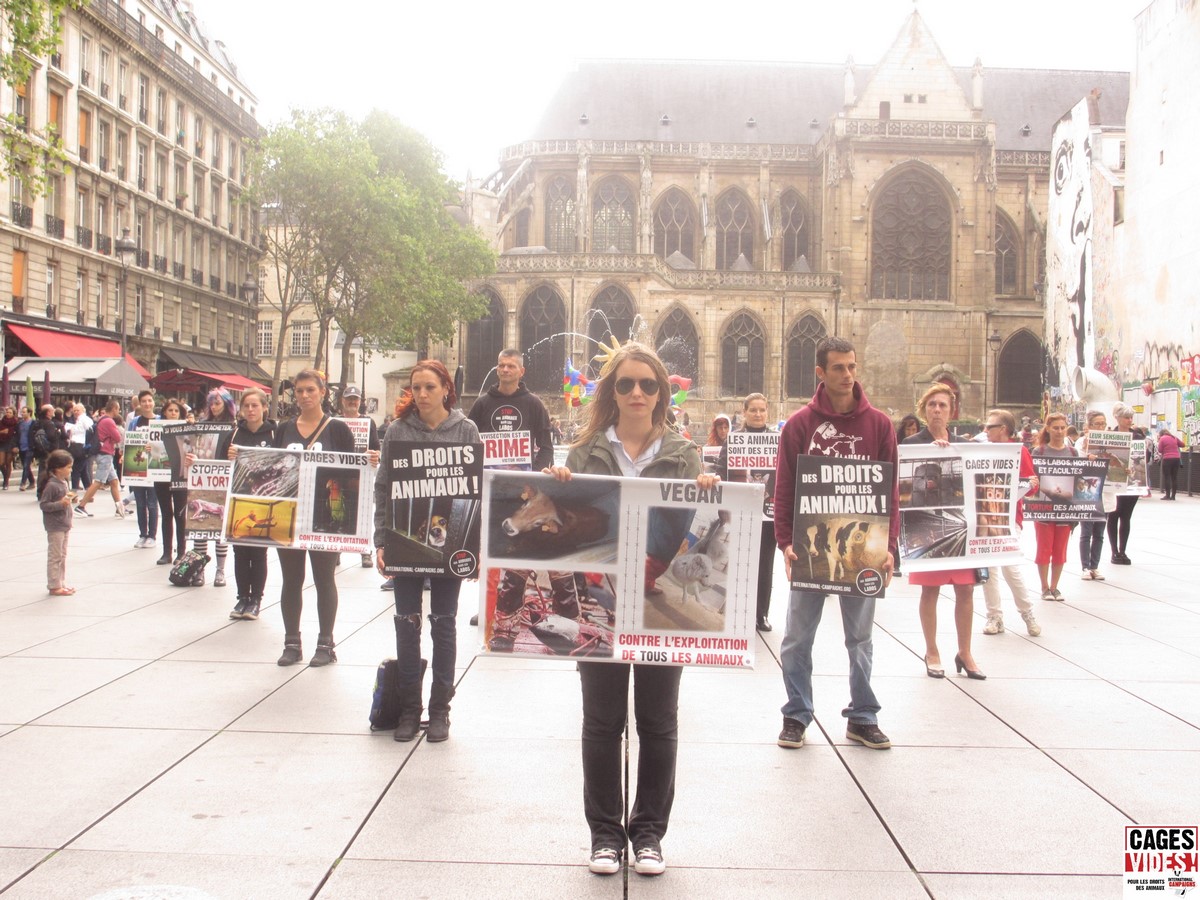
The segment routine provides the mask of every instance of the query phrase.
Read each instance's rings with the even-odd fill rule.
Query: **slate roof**
[[[568,139],[725,142],[740,143],[816,144],[843,107],[844,65],[790,63],[598,60],[583,62],[563,82],[530,137],[534,140]],[[984,121],[995,121],[998,150],[1050,150],[1052,130],[1058,119],[1097,86],[1102,92],[1100,106],[1102,125],[1123,126],[1129,95],[1129,73],[1040,69],[991,69],[983,68]],[[968,100],[971,96],[971,68],[953,68]],[[856,93],[860,95],[874,69],[859,65],[855,71]],[[1023,137],[1019,130],[1028,123],[1031,134]],[[659,123],[664,114],[670,117],[669,125]]]

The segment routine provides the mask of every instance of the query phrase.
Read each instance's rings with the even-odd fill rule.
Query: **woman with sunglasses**
[[[665,870],[661,847],[673,802],[678,736],[677,718],[680,666],[632,665],[635,716],[639,744],[637,788],[626,829],[622,785],[622,740],[628,716],[630,664],[579,661],[583,706],[582,747],[585,816],[591,831],[590,872],[607,875],[619,872],[627,843],[632,842],[636,873],[655,876]],[[665,479],[696,479],[706,490],[720,481],[715,475],[703,474],[696,446],[666,426],[671,393],[666,369],[652,349],[632,342],[615,351],[603,368],[582,432],[565,463],[542,471],[568,482],[572,473]],[[647,559],[647,582],[659,561]]]

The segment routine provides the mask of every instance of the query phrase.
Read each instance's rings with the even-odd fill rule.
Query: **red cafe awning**
[[[268,395],[272,392],[269,387],[244,376],[230,373],[215,373],[193,369],[171,369],[162,372],[150,379],[152,385],[160,391],[166,389],[186,392],[205,391],[215,387],[222,387],[239,392],[252,388],[258,388]]]
[[[41,357],[60,358],[111,358],[116,359],[121,357],[119,343],[101,338],[67,333],[7,322],[6,327],[32,350],[34,355]],[[124,359],[143,377],[149,379],[152,374],[127,352]]]

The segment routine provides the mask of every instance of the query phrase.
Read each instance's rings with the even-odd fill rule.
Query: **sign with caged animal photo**
[[[596,661],[752,669],[755,649],[755,594],[764,491],[762,484],[718,484],[707,491],[691,481],[576,475],[568,482],[533,473],[490,471],[484,473],[480,586],[481,653],[536,658],[568,657]]]
[[[791,567],[791,585],[793,589],[878,598],[884,597],[884,570],[888,549],[892,504],[893,468],[891,464],[878,461],[799,454],[797,458],[795,502],[793,513],[793,549],[798,558]]]
[[[372,549],[374,468],[369,464],[367,454],[242,447],[234,458],[222,526],[223,539],[234,544],[310,550],[363,553]]]
[[[386,456],[381,463],[386,486],[384,568],[385,574],[473,577],[478,573],[480,495],[485,457],[483,444],[388,441],[385,445]]]

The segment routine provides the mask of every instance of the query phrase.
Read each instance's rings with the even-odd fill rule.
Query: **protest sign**
[[[1024,517],[1031,521],[1070,523],[1085,521],[1101,521],[1107,518],[1100,500],[1108,468],[1107,460],[1092,460],[1082,457],[1051,457],[1034,455],[1033,463],[1039,483],[1039,490],[1026,496],[1024,503]]]
[[[531,431],[498,431],[481,433],[480,437],[484,450],[484,467],[488,469],[501,469],[531,471],[533,455]]]
[[[792,547],[798,558],[791,566],[791,585],[793,589],[880,598],[884,595],[884,567],[887,559],[892,505],[893,471],[891,463],[800,454],[797,458]]]
[[[188,540],[213,540],[221,538],[230,480],[231,460],[196,460],[187,470],[187,499],[185,513],[185,530]]]
[[[234,544],[312,550],[362,553],[371,551],[373,531],[373,488],[375,473],[365,453],[290,450],[270,448],[240,448],[233,463],[223,537]]]
[[[1019,534],[1015,521],[1016,502],[1020,495],[1019,472],[1021,444],[1015,443],[983,443],[965,442],[941,447],[931,444],[900,444],[898,471],[901,513],[900,556],[907,571],[932,571],[1005,565],[1021,561]]]
[[[186,456],[191,453],[197,460],[217,459],[220,448],[232,434],[235,423],[198,422],[196,423],[165,421],[160,423],[163,429],[162,438],[170,464],[172,489],[188,488],[186,469]]]
[[[360,417],[338,417],[348,427],[354,439],[354,450],[361,453],[368,449],[372,420],[368,417],[362,416]]]
[[[383,463],[388,486],[385,520],[387,527],[384,549],[385,573],[440,576],[475,577],[478,571],[480,498],[482,487],[484,453],[482,444],[432,443],[390,441],[385,444],[387,456]]]
[[[776,461],[780,434],[771,431],[757,432],[738,431],[729,434],[726,444],[728,483],[761,483],[765,487],[763,514],[765,520],[773,520],[773,515]]]
[[[157,422],[152,425],[130,430],[126,433],[123,449],[122,477],[126,485],[132,487],[150,487],[156,482],[167,482],[171,480],[170,462],[163,442],[162,429]]]
[[[549,476],[490,471],[485,474],[480,618],[484,653],[539,658],[562,656],[599,661],[743,668],[753,667],[755,642],[755,599],[763,486],[720,483],[707,491],[691,481],[577,475],[563,483]]]
[[[722,446],[716,445],[714,446],[705,446],[701,448],[701,452],[703,471],[709,474],[716,474],[716,467],[718,463]]]

